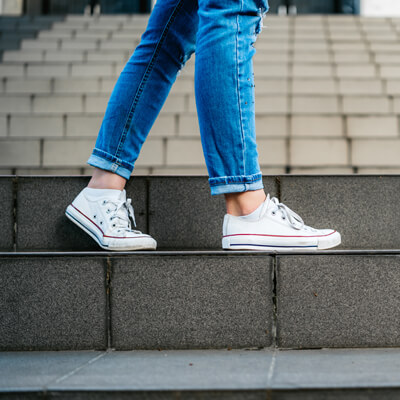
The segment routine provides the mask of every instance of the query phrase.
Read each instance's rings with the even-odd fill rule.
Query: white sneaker
[[[137,230],[131,230],[131,219],[136,227],[133,208],[131,204],[131,199],[126,199],[126,193],[124,189],[123,191],[108,189],[102,190],[98,189],[84,188],[66,210],[66,216],[94,239],[103,249],[120,251],[131,250],[155,250],[157,245],[156,241],[152,237]]]
[[[268,195],[266,200],[259,208],[249,215],[245,216],[234,216],[226,214],[224,220],[222,245],[223,249],[276,250],[286,251],[301,250],[309,250],[309,251],[326,249],[334,247],[341,243],[341,237],[338,231],[330,229],[315,229],[305,225],[301,217],[284,205],[275,197],[272,198]]]

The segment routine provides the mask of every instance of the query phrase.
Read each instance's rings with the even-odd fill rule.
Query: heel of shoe
[[[222,239],[222,249],[228,249],[232,248],[230,246],[230,239],[225,237],[223,238]]]

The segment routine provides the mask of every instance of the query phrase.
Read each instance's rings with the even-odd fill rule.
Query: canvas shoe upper
[[[66,209],[66,216],[87,233],[103,248],[109,250],[152,250],[156,249],[157,243],[150,235],[144,234],[140,231],[132,229],[132,221],[136,228],[136,225],[133,208],[131,204],[131,199],[126,199],[126,191],[112,190],[107,189],[95,193],[93,189],[85,188],[80,193]]]
[[[301,217],[285,205],[279,201],[276,197],[271,198],[268,194],[266,201],[259,208],[255,216],[243,216],[243,217],[226,214],[224,220],[222,246],[225,249],[245,249],[268,250],[280,250],[284,251],[299,250],[316,250],[325,249],[337,246],[341,243],[341,237],[338,231],[330,229],[316,229],[309,226],[305,225]]]

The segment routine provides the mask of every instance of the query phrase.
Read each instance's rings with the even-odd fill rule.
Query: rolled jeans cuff
[[[213,195],[250,191],[259,190],[264,188],[262,180],[262,175],[263,174],[260,173],[250,176],[225,177],[219,178],[210,178],[209,181],[212,196]]]
[[[108,171],[115,173],[128,180],[130,178],[132,171],[116,163],[99,156],[94,154],[92,154],[88,160],[87,163],[92,166],[95,167]]]

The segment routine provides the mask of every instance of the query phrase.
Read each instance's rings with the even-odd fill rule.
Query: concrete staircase
[[[313,226],[337,228],[343,234],[343,245],[335,250],[314,253],[232,252],[220,250],[220,232],[224,210],[222,197],[210,197],[206,177],[134,177],[127,186],[128,196],[133,198],[139,228],[154,235],[160,246],[158,251],[113,253],[102,251],[62,214],[65,207],[87,182],[88,177],[55,177],[3,176],[0,180],[2,234],[0,238],[0,308],[0,398],[117,398],[209,398],[272,399],[370,398],[377,395],[398,396],[398,348],[400,344],[398,317],[400,269],[398,224],[399,176],[283,176],[264,176],[265,185],[270,194],[277,195]]]
[[[400,75],[400,18],[375,18],[327,15],[281,17],[266,14],[264,30],[256,42],[257,52],[254,60],[256,83],[256,115],[260,160],[264,173],[375,173],[398,173],[400,169],[399,153]],[[149,16],[129,15],[90,17],[70,15],[63,21],[53,23],[51,29],[39,33],[37,38],[23,40],[20,51],[5,51],[0,68],[1,83],[0,88],[0,172],[23,174],[84,174],[89,172],[86,163],[98,132],[110,93],[121,70],[138,43]],[[138,161],[136,174],[204,174],[205,170],[198,129],[193,89],[194,65],[192,59],[181,73],[153,129]]]
[[[29,38],[36,38],[38,33],[45,30],[50,29],[53,23],[61,21],[65,18],[61,16],[38,16],[34,17],[28,16],[0,16],[0,61],[3,51],[10,51],[19,49],[21,45],[21,40]],[[19,61],[28,61],[30,60],[21,58]]]

